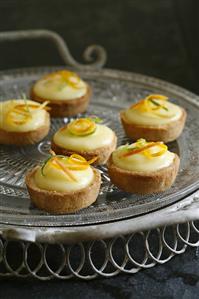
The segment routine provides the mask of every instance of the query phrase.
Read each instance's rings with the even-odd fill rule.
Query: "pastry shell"
[[[116,185],[119,188],[127,192],[141,194],[149,194],[162,192],[171,187],[175,180],[177,175],[180,163],[180,159],[176,153],[173,162],[167,167],[162,168],[158,170],[150,172],[135,172],[123,169],[120,168],[113,163],[112,156],[110,158],[107,165],[108,167],[108,173],[110,177],[112,183]]]
[[[83,208],[87,207],[96,201],[99,191],[101,183],[101,177],[100,172],[96,169],[92,167],[94,174],[94,178],[92,182],[86,187],[76,191],[70,192],[62,192],[50,191],[38,188],[35,183],[34,179],[34,175],[38,168],[37,166],[27,173],[25,180],[26,184],[31,200],[35,205],[37,207],[50,213],[57,214],[62,214],[75,212]]]
[[[93,150],[87,150],[89,151],[84,150],[80,151],[75,151],[63,148],[59,146],[52,140],[51,145],[52,150],[57,154],[59,154],[69,156],[72,154],[76,153],[81,155],[82,156],[87,160],[89,160],[95,157],[97,157],[97,160],[92,164],[97,165],[101,165],[106,164],[111,154],[115,149],[117,144],[117,138],[114,132],[114,137],[112,143],[109,145],[97,148]]]
[[[170,123],[162,125],[157,126],[147,125],[142,125],[136,124],[132,122],[131,123],[126,120],[125,117],[124,111],[121,111],[120,116],[121,121],[125,132],[128,137],[134,140],[136,140],[140,138],[144,138],[148,141],[162,141],[166,143],[169,142],[176,140],[179,137],[183,130],[185,123],[187,115],[186,111],[182,108],[182,113],[181,117],[177,120],[175,121],[171,121]]]
[[[77,114],[85,112],[89,103],[92,93],[91,88],[87,83],[87,92],[81,97],[75,99],[59,100],[51,100],[40,97],[34,92],[34,85],[32,88],[30,94],[30,98],[34,101],[41,103],[47,101],[49,102],[48,107],[50,107],[50,115],[53,117],[64,117],[77,115]]]
[[[44,125],[36,129],[31,131],[21,132],[12,132],[1,129],[0,130],[0,144],[15,145],[21,146],[24,145],[32,144],[36,143],[40,141],[48,134],[50,127],[50,119],[49,114],[47,111],[46,114]]]

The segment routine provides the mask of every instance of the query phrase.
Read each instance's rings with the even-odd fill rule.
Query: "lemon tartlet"
[[[179,137],[183,130],[186,119],[186,113],[185,109],[179,106],[168,101],[168,98],[165,96],[156,94],[152,94],[143,99],[137,103],[130,106],[128,109],[121,111],[120,115],[122,124],[126,134],[130,138],[136,140],[140,138],[144,138],[149,141],[156,141],[161,140],[164,142],[169,142],[174,140]]]
[[[58,154],[69,155],[73,153],[77,153],[81,155],[87,159],[91,159],[94,157],[96,157],[95,165],[105,164],[112,152],[116,147],[117,142],[117,138],[114,132],[108,127],[102,124],[96,122],[101,121],[97,118],[80,118],[71,122],[57,131],[53,137],[51,144],[52,149]]]
[[[57,117],[72,116],[86,111],[91,95],[91,90],[90,86],[79,77],[76,73],[66,70],[61,70],[45,75],[35,83],[31,90],[31,99],[40,102],[49,101],[50,113],[52,116]]]
[[[49,103],[47,101],[42,104],[29,100],[20,99],[16,100],[11,100],[5,101],[0,103],[0,144],[10,144],[21,145],[32,144],[37,142],[41,140],[48,134],[50,126],[50,120],[49,113],[45,110],[49,109],[45,106]]]
[[[76,154],[69,156],[56,155],[52,150],[51,152],[51,156],[44,162],[42,166],[37,166],[27,173],[25,180],[30,197],[33,203],[39,208],[51,213],[60,214],[68,213],[77,211],[80,209],[87,207],[96,201],[99,192],[101,181],[101,176],[98,170],[89,165],[94,162],[94,159],[88,161],[81,156]]]
[[[175,180],[179,168],[180,160],[177,154],[170,152],[167,147],[163,142],[148,142],[144,139],[141,139],[130,145],[119,146],[112,154],[108,162],[108,171],[111,181],[119,188],[127,192],[142,194],[150,194],[164,191],[170,187]]]

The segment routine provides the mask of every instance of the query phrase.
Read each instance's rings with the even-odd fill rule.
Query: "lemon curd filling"
[[[44,125],[45,124],[46,116],[45,105],[46,107],[47,102],[41,105],[36,102],[28,100],[23,100],[21,99],[17,100],[13,99],[15,100],[10,100],[3,102],[0,103],[0,129],[11,132],[26,132],[30,131],[35,130]]]
[[[169,102],[167,97],[161,95],[157,95],[153,94],[155,95],[150,95],[144,99],[133,105],[131,107],[124,111],[124,117],[127,122],[142,125],[150,125],[155,126],[164,125],[177,120],[182,116],[182,110],[179,106]]]
[[[37,168],[34,176],[34,180],[37,187],[41,189],[52,191],[63,192],[70,192],[82,189],[90,185],[93,180],[94,176],[93,170],[90,165],[93,161],[87,161],[82,157],[78,155],[72,155],[75,157],[59,156],[54,155],[42,166]]]
[[[87,84],[82,80],[80,78],[77,74],[64,70],[60,71],[58,71],[45,76],[35,83],[33,90],[36,95],[44,99],[51,100],[70,100],[75,99],[81,97],[85,95],[87,91]]]
[[[112,130],[106,126],[101,124],[97,124],[87,118],[83,119],[78,119],[67,125],[66,127],[62,128],[56,132],[53,138],[54,143],[59,146],[71,150],[80,150],[78,151],[87,150],[94,150],[94,149],[109,145],[113,142],[114,134]]]
[[[149,172],[158,170],[162,168],[167,167],[172,164],[173,160],[174,160],[175,154],[169,151],[168,150],[166,145],[161,142],[147,142],[143,139],[141,139],[136,142],[130,145],[119,146],[117,150],[113,152],[112,156],[113,162],[116,166],[125,170],[141,172]]]

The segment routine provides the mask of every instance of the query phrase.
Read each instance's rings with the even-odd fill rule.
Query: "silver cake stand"
[[[51,215],[38,210],[31,205],[24,183],[24,176],[27,170],[46,158],[50,145],[50,141],[53,134],[59,127],[68,122],[69,118],[59,118],[53,119],[49,135],[37,145],[17,148],[0,145],[0,276],[7,277],[11,276],[20,277],[34,277],[40,280],[77,278],[90,280],[98,276],[111,277],[123,272],[131,274],[169,261],[174,255],[183,253],[188,246],[199,246],[199,227],[197,221],[199,217],[199,119],[199,100],[197,96],[184,89],[169,83],[149,77],[131,73],[105,69],[101,69],[106,60],[106,54],[103,48],[95,45],[88,47],[83,56],[89,64],[83,65],[76,62],[72,57],[65,43],[60,36],[53,32],[42,30],[4,33],[0,33],[0,41],[12,41],[30,38],[47,38],[54,42],[66,66],[78,72],[93,87],[93,97],[86,115],[95,114],[103,119],[104,123],[110,126],[116,133],[118,137],[118,144],[130,142],[125,136],[119,121],[118,112],[131,103],[150,93],[162,93],[167,95],[175,102],[185,107],[188,113],[188,117],[185,129],[178,141],[168,144],[169,148],[180,155],[181,161],[180,171],[176,181],[172,188],[164,193],[148,196],[138,196],[123,192],[112,185],[107,174],[106,167],[99,167],[102,177],[102,186],[96,203],[89,207],[74,214],[62,215]],[[43,74],[59,68],[49,67],[0,71],[0,101],[13,98],[19,98],[24,93],[29,94],[30,86]]]

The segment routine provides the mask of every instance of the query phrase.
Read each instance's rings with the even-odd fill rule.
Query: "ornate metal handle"
[[[67,45],[62,37],[58,34],[52,31],[46,30],[26,30],[22,31],[18,31],[0,32],[0,42],[9,41],[14,41],[27,39],[31,40],[32,39],[41,39],[45,38],[53,42],[56,46],[60,56],[63,60],[66,65],[76,67],[80,69],[85,68],[95,67],[96,68],[100,68],[104,66],[106,62],[107,57],[105,49],[101,46],[97,45],[92,45],[87,48],[86,49],[83,54],[84,59],[87,63],[86,65],[77,62],[72,56],[69,50]]]

